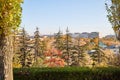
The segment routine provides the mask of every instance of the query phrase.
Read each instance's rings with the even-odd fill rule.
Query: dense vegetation
[[[21,20],[22,11],[21,4],[24,0],[0,0],[0,80],[13,80],[13,75],[12,69],[14,67],[20,67],[16,69],[14,69],[14,79],[17,80],[117,80],[120,78],[119,73],[120,75],[120,68],[112,68],[107,66],[120,66],[120,54],[110,54],[110,52],[107,53],[99,47],[99,35],[95,37],[90,40],[86,39],[82,39],[87,43],[83,46],[80,42],[83,40],[78,36],[76,40],[74,37],[74,39],[70,36],[68,28],[67,27],[66,33],[64,36],[60,31],[53,37],[45,38],[40,38],[38,27],[35,32],[34,39],[32,39],[29,37],[24,29],[24,27],[20,34],[18,31],[18,35],[15,35],[15,31],[17,27],[19,27]],[[112,5],[106,4],[106,8],[108,12],[108,16],[107,14],[108,19],[112,25],[114,31],[116,35],[117,40],[120,40],[120,0],[110,0]],[[92,54],[88,55],[89,54],[85,52],[90,50],[94,50],[97,51]],[[65,68],[39,68],[41,67],[63,67]],[[97,67],[98,66],[105,66],[109,68],[94,68]],[[80,66],[78,67],[64,67],[65,66]],[[86,66],[93,67],[93,68],[86,68]],[[40,67],[38,68],[32,68],[34,67]],[[25,68],[27,67],[32,67],[30,68]],[[13,63],[13,67],[12,66],[12,61]],[[120,53],[120,49],[119,47],[119,51]]]
[[[17,69],[19,68],[14,69],[14,80],[116,80],[120,79],[120,75],[119,77],[120,72],[120,68],[115,68],[111,67],[107,68],[103,67],[105,68],[91,68],[83,67],[85,68],[79,67],[65,67],[63,68],[24,68],[20,69],[22,68]]]
[[[15,37],[14,44],[15,45],[13,49],[14,49],[14,54],[15,54],[13,58],[13,66],[14,68],[27,67],[58,67],[71,66],[88,67],[97,66],[95,67],[115,66],[119,66],[119,54],[115,54],[109,49],[104,49],[100,47],[99,46],[99,42],[103,40],[102,37],[99,41],[99,34],[97,33],[93,33],[98,35],[91,38],[80,38],[80,34],[76,37],[75,38],[66,32],[66,34],[63,34],[59,29],[59,32],[55,34],[57,35],[47,36],[42,36],[39,31],[37,27],[36,30],[34,34],[34,36],[29,36],[24,28],[18,31]],[[95,52],[90,52],[93,50]],[[108,38],[107,42],[109,40]],[[114,40],[111,41],[114,42]],[[67,31],[69,30],[65,30]]]

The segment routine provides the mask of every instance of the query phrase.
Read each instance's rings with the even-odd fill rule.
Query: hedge
[[[91,69],[89,68],[73,67],[67,67],[63,68],[24,68],[22,69],[18,68],[14,69],[14,80],[120,80],[120,68],[95,68]]]

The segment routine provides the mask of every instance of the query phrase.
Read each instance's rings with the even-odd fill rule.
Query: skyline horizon
[[[69,33],[75,34],[76,33],[82,34],[83,33],[90,33],[95,32],[99,33],[99,36],[100,38],[104,37],[108,35],[116,35],[113,33],[114,34],[110,34],[102,35],[103,34],[97,31],[88,31],[90,32],[85,31],[81,32],[82,31],[78,32],[79,31],[75,32],[71,32],[69,29],[69,28],[68,26]],[[41,32],[37,26],[36,28],[34,29],[38,28],[40,35],[53,35],[59,32],[60,31],[63,33],[61,34],[66,34],[66,30],[62,31],[63,30],[59,29],[55,32],[49,33],[41,33]],[[34,36],[34,32],[37,31],[35,30],[34,31],[32,34],[28,32],[25,28],[26,27],[20,27],[20,29],[24,28],[27,33],[31,36]],[[67,27],[66,26],[66,28],[67,28]]]
[[[34,31],[35,31],[36,27],[37,26],[42,34],[53,34],[54,32],[58,32],[59,28],[59,26],[64,33],[68,25],[70,32],[74,33],[75,32],[100,32],[100,36],[104,36],[110,34],[114,34],[114,32],[112,29],[111,25],[108,20],[106,16],[107,16],[107,12],[105,8],[105,0],[99,0],[101,1],[96,0],[92,1],[86,0],[80,0],[82,1],[76,0],[56,0],[58,1],[54,0],[34,1],[33,0],[31,1],[25,0],[23,4],[22,3],[23,10],[22,17],[22,21],[21,26],[24,26],[29,34],[33,35]]]

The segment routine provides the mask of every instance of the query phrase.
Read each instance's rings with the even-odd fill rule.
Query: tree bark
[[[12,52],[13,54],[12,41],[12,37],[10,36],[6,36],[6,35],[2,33],[0,36],[0,80],[13,80],[13,75],[12,62],[13,55]]]

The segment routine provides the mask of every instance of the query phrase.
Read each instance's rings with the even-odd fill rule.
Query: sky
[[[24,0],[24,2],[22,5],[23,10],[22,15],[22,20],[21,27],[25,27],[26,31],[31,35],[33,35],[36,29],[36,27],[38,27],[41,34],[52,34],[58,32],[59,28],[60,28],[63,33],[65,33],[67,27],[70,29],[68,30],[72,33],[77,32],[83,33],[81,32],[100,32],[100,36],[104,36],[110,34],[114,34],[113,29],[112,31],[111,25],[108,20],[106,16],[107,14],[105,7],[105,0]]]

